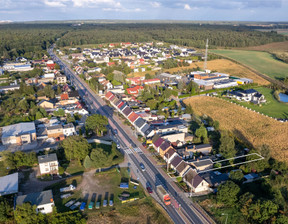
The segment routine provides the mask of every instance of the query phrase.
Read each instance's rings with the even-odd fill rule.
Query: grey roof
[[[57,156],[56,153],[52,153],[54,154],[50,154],[39,156],[38,157],[38,162],[39,164],[44,163],[55,161],[59,161],[57,160]]]
[[[185,174],[183,178],[189,183],[194,185],[192,186],[195,188],[197,188],[197,187],[203,180],[203,178],[198,175],[193,169],[189,169],[187,173]]]
[[[6,138],[11,136],[15,136],[19,135],[28,134],[36,133],[35,124],[34,122],[22,122],[24,123],[13,124],[15,125],[10,125],[3,127],[2,128],[2,138]]]
[[[16,199],[16,205],[22,205],[23,203],[30,202],[32,206],[33,205],[38,205],[36,206],[42,205],[49,204],[53,202],[53,197],[52,190],[46,190],[48,191],[37,192],[25,195],[18,196]]]
[[[191,162],[195,165],[193,166],[199,167],[203,166],[212,165],[213,163],[210,159],[207,159],[203,160],[195,161]]]
[[[145,120],[143,118],[139,118],[135,121],[135,125],[139,128],[140,128],[145,124]]]
[[[214,186],[215,187],[228,180],[229,178],[228,174],[224,173],[225,174],[220,173],[220,174],[216,172],[205,172],[207,173],[203,173],[199,174],[200,176],[208,182],[210,186]]]
[[[146,124],[141,130],[147,137],[154,129],[151,127],[149,126],[151,125]]]
[[[130,107],[126,107],[122,112],[127,116],[132,112],[131,108]]]
[[[171,147],[165,154],[165,156],[167,159],[171,157],[174,153],[176,153],[174,149]]]
[[[169,141],[165,140],[161,145],[160,148],[164,151],[168,149],[171,145]]]
[[[69,128],[74,128],[74,125],[71,123],[69,123],[63,126],[64,129]]]
[[[184,161],[178,156],[179,155],[175,156],[171,162],[171,164],[173,167],[177,167],[179,165],[181,161]]]
[[[47,126],[47,130],[63,129],[61,128],[63,128],[61,124],[57,125],[55,125],[48,127]]]
[[[121,112],[127,105],[125,102],[120,108]]]
[[[187,163],[182,160],[178,165],[176,168],[177,172],[180,173],[184,170],[185,170],[187,166],[189,166]]]
[[[212,146],[209,144],[203,144],[199,145],[195,145],[195,149],[197,150],[198,149],[202,149],[207,148],[212,149]]]
[[[18,192],[18,172],[6,176],[0,177],[0,196],[16,193]]]

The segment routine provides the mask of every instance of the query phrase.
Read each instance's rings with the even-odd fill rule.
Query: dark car
[[[117,129],[114,129],[114,134],[117,135],[118,133]]]
[[[149,194],[153,193],[153,192],[151,188],[152,187],[148,187],[146,188],[148,192],[149,193],[151,193]]]

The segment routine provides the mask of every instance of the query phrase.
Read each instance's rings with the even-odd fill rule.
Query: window
[[[37,211],[41,211],[45,209],[44,207],[42,207],[37,209],[39,210]]]

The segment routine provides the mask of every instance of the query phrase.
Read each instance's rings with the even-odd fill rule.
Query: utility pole
[[[206,45],[205,57],[204,68],[205,73],[207,69],[207,64],[208,50],[208,40],[207,38]]]

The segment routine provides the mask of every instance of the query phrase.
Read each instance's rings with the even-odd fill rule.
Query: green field
[[[253,88],[265,96],[266,102],[265,104],[261,105],[255,105],[251,103],[245,102],[241,102],[237,100],[231,100],[234,102],[247,107],[264,114],[275,118],[286,119],[288,118],[288,104],[280,102],[274,98],[273,94],[273,90],[263,87],[255,87],[257,88]]]
[[[288,77],[288,64],[275,59],[273,57],[271,54],[265,52],[253,51],[231,50],[211,50],[211,52],[232,58],[233,59],[254,69],[275,79],[282,79],[286,77]]]

